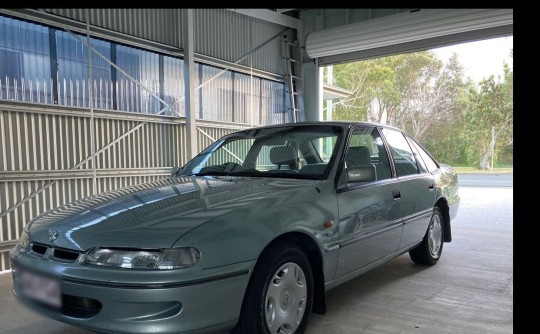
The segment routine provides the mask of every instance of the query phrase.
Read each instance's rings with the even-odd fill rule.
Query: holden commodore
[[[232,331],[236,333],[304,333],[310,313],[326,313],[325,292],[393,258],[408,252],[413,262],[434,266],[441,257],[444,242],[451,242],[451,220],[455,217],[459,204],[457,176],[450,166],[438,163],[418,142],[397,128],[373,123],[309,122],[253,128],[229,134],[216,141],[181,168],[174,168],[169,178],[85,198],[45,213],[28,223],[10,255],[15,294],[20,302],[43,315],[73,325],[107,333],[204,333]]]

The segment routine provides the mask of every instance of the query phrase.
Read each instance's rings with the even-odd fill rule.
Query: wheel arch
[[[438,207],[443,217],[443,224],[444,234],[443,232],[444,238],[444,242],[452,242],[451,226],[449,208],[448,202],[445,197],[441,197],[437,202],[434,207]]]
[[[312,312],[318,314],[326,314],[326,293],[324,283],[324,278],[323,263],[321,251],[316,241],[310,236],[301,232],[289,232],[279,236],[267,244],[259,256],[259,259],[267,251],[274,247],[278,247],[279,244],[291,244],[298,245],[305,253],[309,261],[312,271],[314,283],[314,295]],[[255,265],[258,266],[259,262]]]

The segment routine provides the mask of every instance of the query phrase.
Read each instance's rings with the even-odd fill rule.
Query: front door
[[[402,214],[400,197],[400,184],[397,178],[393,177],[387,154],[382,140],[378,131],[375,127],[359,126],[352,130],[349,142],[349,147],[346,152],[344,166],[345,170],[352,167],[371,166],[375,169],[375,180],[355,183],[346,183],[338,189],[339,221],[339,259],[336,274],[337,278],[370,264],[396,251],[398,247],[402,232]]]

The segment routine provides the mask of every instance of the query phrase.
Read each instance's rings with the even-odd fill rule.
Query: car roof
[[[373,122],[365,122],[343,121],[311,121],[307,122],[285,123],[263,126],[254,127],[244,130],[260,129],[277,127],[290,126],[296,127],[311,126],[317,125],[317,126],[321,125],[340,126],[338,127],[348,128],[355,125],[361,125],[382,127],[394,129],[400,131],[404,131],[396,127],[385,124],[381,124]]]

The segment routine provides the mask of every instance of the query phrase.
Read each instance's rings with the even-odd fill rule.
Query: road
[[[487,174],[475,175],[464,174],[458,176],[458,181],[460,185],[460,192],[461,202],[458,215],[452,225],[486,229],[493,229],[513,231],[513,178],[512,174],[486,175]]]
[[[458,181],[461,186],[472,186],[495,187],[513,187],[513,174],[458,174]]]

